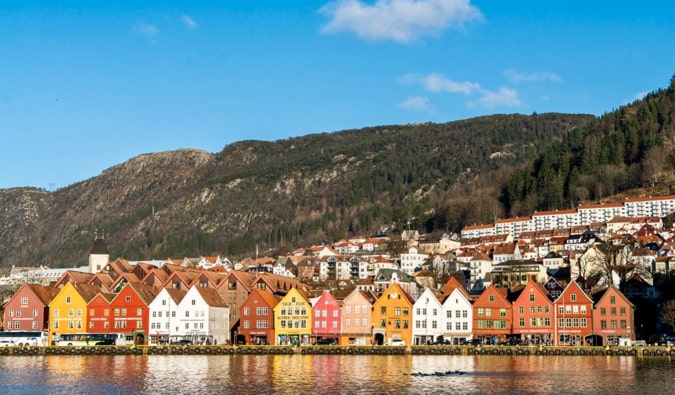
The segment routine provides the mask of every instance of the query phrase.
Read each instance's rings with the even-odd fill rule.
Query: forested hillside
[[[463,226],[519,215],[531,215],[533,211],[574,207],[580,203],[620,199],[624,196],[674,193],[675,77],[667,87],[600,117],[562,114],[497,115],[441,124],[427,123],[385,126],[311,135],[273,142],[245,141],[232,144],[215,154],[190,149],[141,155],[109,169],[95,177],[53,192],[22,188],[0,190],[0,269],[13,265],[26,266],[45,265],[59,267],[84,264],[96,231],[105,233],[111,256],[139,260],[218,255],[236,258],[259,251],[275,254],[291,247],[403,229],[416,229],[429,233],[458,232]]]
[[[232,257],[253,253],[258,244],[262,251],[333,240],[352,235],[367,235],[394,228],[418,228],[428,231],[457,231],[465,223],[504,215],[498,200],[500,191],[512,170],[526,163],[552,144],[559,144],[568,133],[586,126],[597,118],[588,115],[534,114],[526,115],[498,115],[442,124],[395,125],[312,135],[273,142],[245,141],[231,144],[218,154],[187,150],[142,155],[105,171],[100,175],[54,192],[31,189],[0,190],[0,265],[29,265],[70,266],[84,263],[96,230],[104,232],[113,257],[133,259],[160,259],[217,254]]]
[[[577,129],[566,135],[560,144],[553,144],[533,161],[512,175],[503,191],[502,202],[506,211],[510,216],[529,215],[536,210],[547,210],[574,207],[580,203],[591,201],[598,201],[624,194],[670,194],[674,185],[672,174],[675,167],[675,155],[673,151],[673,144],[675,137],[675,75],[667,89],[661,89],[647,95],[642,99],[604,115],[588,129]]]

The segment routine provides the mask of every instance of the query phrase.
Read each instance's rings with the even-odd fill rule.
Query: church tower
[[[104,235],[103,231],[99,236],[98,231],[95,231],[95,238],[94,243],[90,251],[88,260],[89,272],[94,274],[100,272],[109,262],[109,253],[104,239]]]

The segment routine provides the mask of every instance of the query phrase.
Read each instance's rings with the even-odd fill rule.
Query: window
[[[494,299],[494,295],[489,295],[489,300],[490,302],[494,302],[495,298]]]
[[[399,316],[401,315],[401,308],[399,307],[395,307],[395,310],[394,315]]]
[[[615,304],[615,296],[610,296],[610,304]]]
[[[69,304],[71,303],[71,298],[72,297],[68,296],[66,298],[66,303]]]
[[[37,317],[38,315],[38,309],[33,309],[33,317]],[[622,316],[623,315],[625,315],[625,308],[622,308],[623,312]]]
[[[600,315],[602,316],[606,316],[606,308],[602,307],[600,309]]]
[[[522,314],[520,315],[524,314],[524,306],[519,306],[518,310],[519,314]]]
[[[456,318],[459,318],[460,316],[461,311],[460,310],[456,310],[455,315]]]
[[[534,294],[530,294],[529,296],[529,300],[530,302],[534,302],[535,300],[535,296]]]
[[[21,300],[21,304],[24,305],[28,304],[28,297],[22,297]]]
[[[74,308],[73,310],[72,308],[68,310],[68,315],[69,317],[73,317],[74,315]]]
[[[520,327],[524,327],[525,325],[525,319],[523,318],[519,318],[519,325]]]
[[[142,316],[142,312],[143,312],[142,308],[137,308],[137,316],[140,316],[138,317]]]
[[[627,329],[627,321],[625,320],[621,320],[620,323],[620,328],[623,329]]]
[[[535,313],[535,306],[530,306],[530,313],[533,314]]]
[[[560,305],[562,306],[558,306],[558,313],[560,314],[564,314],[564,306]]]
[[[468,318],[468,312],[467,310],[463,310],[462,313],[462,318]]]
[[[122,308],[121,311],[121,315],[125,317],[127,316],[127,310],[126,308]]]
[[[32,329],[38,329],[38,323],[37,321],[33,321],[32,324]],[[625,321],[622,321],[622,324],[625,324]]]
[[[131,302],[131,296],[126,296],[125,299],[126,302]]]
[[[137,322],[136,320],[136,328],[138,329],[142,329],[142,321],[138,320]]]
[[[478,308],[477,310],[477,314],[478,316],[482,316],[486,315],[484,313],[484,308]]]
[[[574,293],[573,292],[570,296],[570,300],[574,302],[575,300],[576,302],[577,297],[576,299],[576,294]]]
[[[243,314],[245,315],[249,315],[249,307],[244,307],[243,310]]]
[[[467,331],[468,329],[468,324],[467,322],[463,322],[462,325],[462,330]]]
[[[612,316],[616,316],[616,307],[611,307],[610,310],[610,315]]]
[[[386,314],[386,306],[381,306],[381,314],[384,315]]]
[[[452,312],[451,310],[447,310],[446,313],[446,318],[452,318]]]
[[[54,309],[53,314],[54,317],[59,317],[59,309]]]
[[[500,317],[506,317],[506,310],[507,309],[504,308],[500,309]]]
[[[193,306],[196,305],[196,301],[197,300],[193,299],[192,298],[191,303]]]

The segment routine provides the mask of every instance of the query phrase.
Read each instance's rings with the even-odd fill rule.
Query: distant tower
[[[109,255],[106,244],[104,240],[104,231],[99,235],[96,229],[94,243],[90,251],[88,260],[89,272],[94,274],[99,272],[108,264],[109,260]]]

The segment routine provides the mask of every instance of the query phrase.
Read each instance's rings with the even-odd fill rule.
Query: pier
[[[515,356],[622,356],[645,357],[675,357],[675,349],[669,346],[609,347],[578,347],[564,346],[558,347],[536,346],[453,346],[449,345],[425,346],[288,346],[221,345],[182,345],[120,346],[103,345],[99,346],[13,346],[0,348],[0,356],[61,355],[273,355],[292,354],[307,355],[370,355],[374,354],[385,355],[492,355]]]

